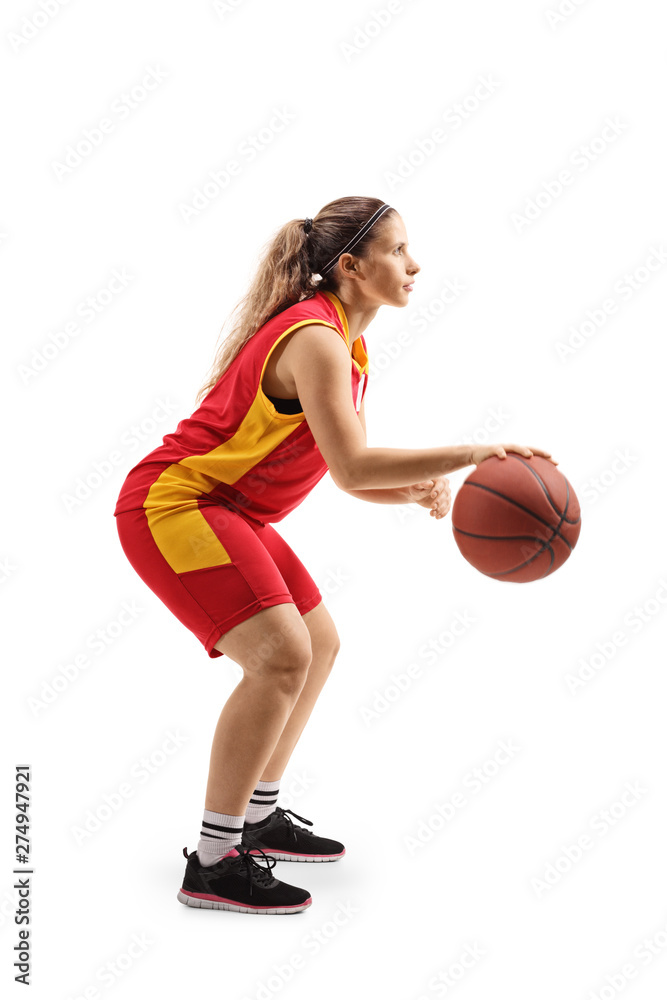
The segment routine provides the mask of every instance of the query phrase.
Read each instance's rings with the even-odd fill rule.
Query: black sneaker
[[[270,869],[275,866],[276,860],[265,856],[266,868],[250,856],[250,852],[242,848],[233,848],[219,861],[208,867],[201,865],[196,850],[188,855],[187,848],[182,848],[187,864],[182,886],[178,893],[177,899],[186,905],[201,908],[229,910],[246,913],[285,914],[299,912],[311,905],[312,899],[308,891],[277,880],[270,873]]]
[[[245,824],[242,833],[242,845],[250,849],[251,854],[262,854],[279,860],[317,862],[336,861],[345,854],[345,848],[341,842],[317,836],[303,827],[295,825],[287,813],[311,826],[312,822],[291,811],[276,807],[273,813],[260,824],[252,825]]]

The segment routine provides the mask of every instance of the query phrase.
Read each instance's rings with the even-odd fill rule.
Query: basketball
[[[478,571],[497,580],[521,583],[534,581],[548,576],[563,565],[574,549],[580,532],[581,519],[579,502],[570,483],[550,460],[534,455],[530,459],[508,451],[505,460],[495,456],[484,459],[466,479],[458,491],[452,509],[453,535],[462,555]]]

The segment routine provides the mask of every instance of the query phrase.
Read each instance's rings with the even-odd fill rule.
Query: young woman
[[[228,655],[243,668],[243,676],[222,709],[214,736],[198,850],[190,853],[178,899],[189,906],[277,914],[301,911],[312,903],[309,892],[273,878],[276,860],[332,862],[345,854],[344,846],[293,823],[291,815],[312,827],[312,822],[276,805],[281,777],[340,649],[336,629],[315,583],[301,561],[272,526],[296,508],[328,470],[336,486],[358,498],[377,503],[419,503],[437,520],[448,512],[451,500],[446,474],[510,450],[525,456],[550,454],[517,445],[417,449],[367,448],[364,409],[369,362],[363,333],[382,305],[407,306],[419,267],[409,252],[405,227],[396,209],[375,198],[345,197],[326,204],[314,219],[288,221],[268,244],[247,295],[237,304],[238,318],[220,350],[194,413],[128,473],[114,511],[122,549],[141,578],[202,644],[210,657]]]

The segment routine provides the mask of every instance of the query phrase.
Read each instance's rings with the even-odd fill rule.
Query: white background
[[[649,0],[374,3],[238,0],[234,3],[82,2],[7,0],[2,10],[2,191],[0,267],[4,284],[2,609],[4,617],[3,734],[11,734],[3,772],[0,901],[3,978],[15,975],[13,766],[32,765],[32,997],[222,996],[232,998],[374,996],[405,1000],[440,996],[651,1000],[665,995],[667,960],[664,628],[667,582],[664,530],[664,315],[667,236],[664,121],[665,59],[657,6]],[[336,865],[278,864],[276,875],[310,890],[315,903],[300,916],[266,918],[186,908],[175,900],[186,863],[180,851],[197,847],[212,731],[241,670],[227,658],[214,660],[143,584],[119,548],[112,510],[126,472],[192,411],[224,320],[245,289],[262,246],[287,219],[314,216],[327,201],[353,193],[381,198],[398,208],[422,271],[405,310],[381,309],[366,335],[373,371],[366,398],[369,445],[421,448],[475,440],[515,441],[551,449],[581,500],[583,528],[576,552],[557,574],[529,586],[496,582],[477,573],[457,552],[449,518],[436,521],[423,509],[367,504],[339,492],[328,477],[277,527],[318,580],[343,642],[336,665],[284,776],[282,804],[313,821],[315,832],[344,841],[348,855]],[[217,170],[236,157],[243,169],[188,222],[181,211]],[[59,178],[56,165],[106,116],[114,129]],[[270,122],[277,108],[294,117],[250,162],[239,151]],[[78,307],[105,290],[115,269],[132,280],[88,323]],[[117,108],[152,69],[151,87],[129,114]],[[454,642],[449,632],[457,613],[475,621]],[[131,626],[115,626],[124,603],[137,609]],[[97,810],[105,818],[92,833],[76,836]],[[576,693],[566,681],[594,659]],[[447,281],[466,289],[443,308]],[[422,648],[439,637],[442,652],[433,663]],[[431,318],[419,333],[414,320],[423,307]],[[568,168],[572,182],[558,191],[557,175]],[[516,749],[493,763],[502,740]],[[93,649],[97,629],[112,639]],[[409,689],[397,687],[413,663]]]

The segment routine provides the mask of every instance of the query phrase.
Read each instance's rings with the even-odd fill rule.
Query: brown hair
[[[239,300],[227,320],[232,320],[230,331],[218,349],[207,380],[197,394],[198,404],[214,386],[244,345],[263,324],[288,307],[323,290],[337,292],[337,267],[333,268],[322,278],[317,269],[323,267],[354,237],[368,220],[384,203],[381,199],[351,196],[337,199],[325,205],[313,219],[310,233],[305,232],[302,219],[293,219],[282,226],[263,248],[256,273],[245,295]],[[382,236],[387,216],[396,215],[396,209],[387,209],[365,236],[354,247],[354,256],[361,258],[370,257],[374,243]]]

